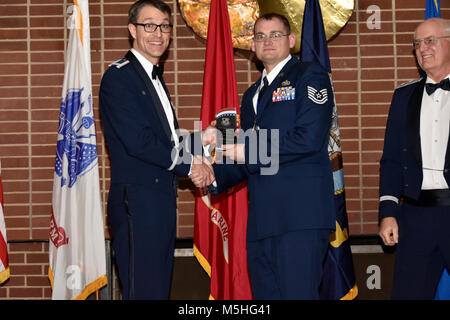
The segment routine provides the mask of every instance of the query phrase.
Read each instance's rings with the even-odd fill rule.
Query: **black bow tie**
[[[156,79],[156,77],[157,75],[159,79],[162,79],[162,74],[163,76],[164,69],[163,65],[153,65],[152,75],[152,79]]]
[[[450,91],[450,81],[448,77],[440,82],[435,84],[431,83],[425,83],[427,94],[430,95],[434,93],[436,89],[440,88],[444,90]]]

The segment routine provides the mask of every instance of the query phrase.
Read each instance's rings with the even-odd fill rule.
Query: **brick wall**
[[[47,260],[48,244],[40,241],[48,239],[55,147],[67,36],[64,27],[68,17],[66,11],[71,2],[66,0],[0,0],[0,155],[5,205],[5,216],[12,274],[10,280],[0,287],[0,298],[30,299],[47,298],[51,295],[47,277],[48,265]],[[355,11],[349,22],[337,36],[329,42],[329,48],[341,129],[347,204],[351,234],[373,234],[377,233],[378,173],[387,113],[393,90],[398,84],[418,77],[410,43],[415,25],[424,19],[425,0],[355,0]],[[181,127],[193,130],[193,121],[199,119],[200,111],[205,41],[194,35],[180,15],[176,0],[166,0],[175,13],[173,39],[165,68],[165,77],[174,102]],[[126,25],[128,8],[133,1],[105,0],[91,0],[90,5],[93,93],[97,95],[101,77],[108,64],[122,57],[129,47]],[[177,237],[192,237],[194,203],[192,183],[186,180],[180,182]],[[98,96],[94,100],[103,205],[105,209],[109,182],[109,164],[98,114]],[[244,54],[237,52],[235,58],[239,95],[259,76],[255,66],[245,58]],[[374,14],[365,12],[370,5],[377,5],[381,10],[381,29],[370,29],[366,21]],[[440,2],[442,17],[450,18],[450,3],[446,0]]]

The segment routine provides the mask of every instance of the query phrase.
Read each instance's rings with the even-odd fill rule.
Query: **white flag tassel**
[[[75,0],[68,26],[70,30],[67,52],[58,131],[52,201],[52,214],[50,224],[49,259],[49,277],[53,288],[52,299],[85,299],[91,294],[107,284],[103,215],[100,195],[98,162],[92,96],[90,62],[90,47],[88,0]]]

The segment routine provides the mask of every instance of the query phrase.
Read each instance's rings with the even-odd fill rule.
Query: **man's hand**
[[[385,245],[390,246],[392,246],[398,243],[399,234],[398,231],[398,226],[396,218],[392,217],[387,217],[382,219],[380,224],[379,231],[379,235],[382,239]]]
[[[211,123],[206,129],[202,131],[201,135],[202,145],[204,146],[212,144],[214,145],[216,142],[216,135],[217,129],[215,128],[216,124],[216,122],[215,120],[211,122]]]
[[[199,156],[194,156],[193,162],[191,168],[191,174],[189,177],[197,188],[204,188],[208,186],[215,180],[213,168],[207,159],[203,157]]]
[[[224,144],[222,147],[223,151],[223,155],[231,159],[240,163],[244,163],[245,161],[245,153],[244,144]]]

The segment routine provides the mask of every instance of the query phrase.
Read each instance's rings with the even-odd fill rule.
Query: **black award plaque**
[[[236,143],[236,137],[237,119],[236,110],[225,110],[220,112],[216,116],[216,128],[222,135],[222,139],[216,136],[217,146],[215,147],[222,148],[220,143],[222,140],[222,144],[232,144]]]

